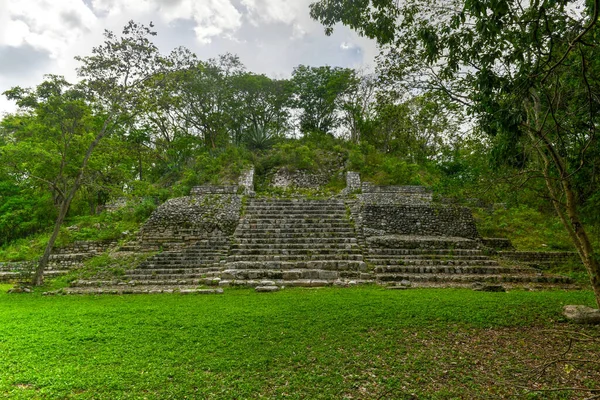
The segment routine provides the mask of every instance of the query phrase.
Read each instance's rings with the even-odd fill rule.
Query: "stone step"
[[[153,274],[149,273],[145,274],[135,273],[137,274],[130,274],[126,273],[122,278],[122,282],[141,281],[174,281],[194,279],[201,280],[205,279],[209,279],[219,277],[221,271],[212,271],[214,272],[190,273],[182,273],[182,272],[167,274],[169,273]],[[146,272],[152,272],[151,270]]]
[[[154,255],[152,258],[158,258],[162,257],[171,258],[192,258],[197,257],[214,258],[218,258],[228,254],[225,252],[211,252],[213,253],[207,252],[176,252],[168,251],[170,252],[165,252]]]
[[[342,261],[348,260],[357,261],[362,261],[363,257],[362,254],[345,254],[341,253],[339,254],[324,254],[302,255],[282,255],[278,254],[262,255],[252,254],[232,255],[227,258],[228,263],[240,261],[255,261],[259,262],[266,261],[327,261],[325,260]]]
[[[493,266],[469,265],[465,265],[463,266],[379,266],[374,268],[374,272],[378,274],[387,274],[391,273],[400,274],[406,273],[423,274],[492,274],[530,274],[535,271],[529,268],[520,268]]]
[[[207,274],[217,272],[223,269],[219,267],[195,268],[140,268],[139,269],[128,270],[124,273],[128,276],[154,274],[152,275],[171,274],[183,273],[186,274]]]
[[[232,244],[232,248],[250,245],[289,245],[287,246],[296,245],[300,246],[303,245],[313,246],[316,244],[324,245],[357,244],[356,237],[290,237],[292,238],[285,237],[276,237],[272,238],[236,238],[237,243]]]
[[[317,269],[335,271],[347,270],[366,271],[366,264],[362,261],[357,261],[351,260],[347,261],[327,260],[316,260],[312,261],[238,261],[227,263],[227,269],[278,269],[282,270],[297,269]]]
[[[292,239],[315,238],[324,239],[328,238],[335,239],[345,239],[356,238],[351,232],[288,232],[264,232],[244,231],[236,235],[236,239],[263,239],[267,240],[282,239]]]
[[[184,286],[188,287],[209,286],[217,286],[222,279],[214,277],[204,277],[202,278],[188,278],[166,279],[152,279],[108,280],[80,280],[72,282],[70,286],[78,288],[93,287],[120,287],[122,288],[144,286]]]
[[[246,210],[260,211],[265,210],[310,210],[308,211],[317,210],[342,210],[346,211],[346,206],[342,203],[303,203],[299,204],[281,203],[251,203],[247,206]]]
[[[158,294],[165,293],[185,295],[192,295],[223,294],[224,292],[222,288],[204,289],[200,289],[194,286],[160,286],[144,285],[146,286],[126,287],[117,286],[115,287],[91,287],[83,288],[79,287],[73,288],[66,288],[56,292],[51,292],[47,294],[86,295],[113,295],[136,294]]]
[[[242,226],[237,229],[236,235],[249,233],[256,234],[291,234],[295,233],[299,234],[304,233],[354,233],[354,228],[348,225],[339,227],[331,227],[321,226],[317,224],[311,224],[310,226],[304,227],[280,227],[274,226],[259,228],[246,227]]]
[[[49,258],[49,261],[53,261],[60,260],[82,261],[90,258],[97,254],[101,254],[99,253],[60,253],[58,254],[51,254]]]
[[[486,275],[476,274],[440,274],[394,273],[376,274],[376,280],[383,282],[400,282],[404,280],[411,282],[450,282],[473,283],[475,282],[514,283],[569,284],[573,282],[569,277],[556,276],[524,275],[508,275],[490,274]]]
[[[263,198],[258,198],[252,199],[251,204],[313,204],[317,203],[326,204],[342,204],[342,201],[337,199],[318,199],[296,198],[279,198],[265,197]]]
[[[431,259],[382,259],[376,260],[368,259],[371,264],[378,265],[407,266],[462,266],[466,265],[489,266],[498,266],[498,261],[488,259],[486,260],[453,260]]]
[[[345,247],[348,245],[342,245],[335,248],[316,246],[293,248],[280,247],[278,248],[266,247],[257,247],[235,248],[230,252],[230,256],[241,255],[282,255],[305,256],[327,255],[350,254],[362,254],[361,250],[357,247],[348,246],[349,248]]]
[[[247,216],[240,221],[240,225],[247,224],[255,224],[259,223],[264,224],[279,224],[283,223],[290,224],[342,224],[348,225],[349,221],[344,217],[340,216],[334,217],[330,215],[320,218],[309,217],[307,218],[288,218],[284,215],[277,218],[268,218]]]
[[[418,236],[396,235],[390,235],[386,236],[378,236],[366,238],[366,242],[369,247],[376,248],[407,249],[476,249],[481,245],[478,241],[461,238],[448,237]]]
[[[28,273],[24,272],[4,271],[0,271],[0,282],[13,282],[23,280],[29,280],[33,272]],[[56,277],[64,275],[70,272],[69,270],[56,270],[47,270],[43,273],[45,277]]]
[[[400,256],[423,255],[450,256],[454,256],[483,255],[482,251],[478,249],[421,249],[417,248],[411,249],[400,249],[378,248],[369,248],[368,251],[369,257],[378,256]]]
[[[22,264],[21,265],[16,263],[12,264],[6,263],[8,264],[0,264],[0,272],[16,272],[24,270],[24,268],[28,268],[26,269],[29,270],[33,268],[33,264],[26,265]]]
[[[311,223],[303,222],[290,223],[279,221],[281,222],[257,223],[250,223],[244,222],[239,224],[237,229],[252,230],[284,229],[299,230],[303,230],[305,229],[310,230],[315,228],[324,229],[337,229],[341,228],[346,229],[354,229],[348,222],[326,223],[315,222]]]
[[[286,210],[282,210],[279,212],[275,212],[272,210],[260,213],[252,212],[246,212],[245,218],[252,219],[264,219],[268,220],[275,219],[291,220],[304,219],[314,219],[333,218],[338,220],[347,218],[345,211],[343,212],[332,211],[296,212],[290,212]]]
[[[274,270],[268,269],[229,269],[222,271],[221,276],[222,280],[273,280],[273,279],[286,281],[290,280],[307,279],[312,279],[335,280],[340,278],[340,272],[334,271],[315,269]],[[360,278],[360,272],[346,272],[347,277],[356,278]]]
[[[382,261],[389,260],[447,260],[451,261],[456,260],[490,260],[490,257],[483,255],[444,255],[428,254],[406,255],[383,255],[367,254],[367,258],[373,261],[384,260]]]
[[[199,261],[213,262],[217,262],[226,256],[225,254],[217,256],[209,257],[195,256],[175,255],[155,257],[146,260],[147,262],[168,261],[181,261],[185,262],[190,261],[190,262]]]
[[[225,280],[221,281],[220,286],[228,287],[228,286],[251,287],[263,286],[266,282],[270,285],[274,285],[288,287],[303,287],[310,288],[332,286],[345,287],[375,283],[374,279],[338,279],[334,280],[312,279],[282,280],[276,279],[267,281],[263,280],[247,280],[242,279],[238,280]]]
[[[184,269],[205,268],[209,268],[218,266],[221,262],[209,262],[205,263],[195,262],[155,262],[150,263],[145,263],[139,266],[140,269]]]

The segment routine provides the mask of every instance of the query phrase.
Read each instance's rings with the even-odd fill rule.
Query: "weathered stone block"
[[[281,289],[277,286],[271,285],[267,286],[258,286],[255,288],[256,292],[276,292],[280,290]]]
[[[582,305],[567,305],[563,307],[563,314],[566,318],[575,323],[584,324],[600,324],[600,310],[592,308]]]

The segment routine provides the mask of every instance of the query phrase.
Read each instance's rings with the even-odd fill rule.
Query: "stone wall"
[[[524,263],[534,266],[546,267],[568,263],[582,263],[577,252],[545,252],[523,251],[501,251],[497,254],[502,258],[514,261],[518,261]]]
[[[255,195],[254,188],[254,175],[255,171],[254,168],[250,168],[249,170],[245,171],[241,174],[239,178],[238,185],[242,188],[245,195],[253,196]]]
[[[359,225],[365,237],[395,234],[402,235],[437,236],[459,237],[473,239],[478,239],[479,235],[470,209],[463,207],[455,207],[433,204],[428,205],[406,204],[376,204],[364,203],[360,205],[359,218]]]
[[[232,235],[239,221],[242,203],[241,196],[234,194],[205,194],[171,199],[164,203],[156,209],[141,229],[139,237],[140,243],[144,248],[162,247],[167,248],[175,246],[186,245],[198,240],[218,236],[227,236]]]
[[[53,255],[63,254],[84,253],[98,254],[103,253],[111,247],[117,246],[118,242],[113,240],[104,240],[102,241],[76,241],[73,243],[63,247],[53,249]]]
[[[233,185],[227,186],[205,185],[201,186],[196,186],[191,189],[190,196],[202,196],[210,194],[237,194],[238,190],[238,186]]]
[[[362,193],[358,196],[360,200],[366,203],[381,204],[429,204],[432,200],[432,191],[422,186],[377,186],[367,182],[363,182],[361,186]]]
[[[361,190],[361,181],[360,174],[356,172],[348,171],[346,174],[346,187],[343,191],[343,194],[349,194]]]
[[[34,269],[35,263],[31,261],[23,261],[19,262],[0,262],[0,272],[9,272],[30,271]]]
[[[482,244],[487,247],[497,250],[510,250],[514,249],[514,247],[509,239],[505,238],[482,238]]]
[[[315,174],[303,170],[291,171],[285,168],[280,168],[275,174],[272,179],[271,183],[273,187],[286,189],[297,188],[305,188],[316,189],[327,184],[330,179],[330,174],[320,173],[322,174]]]

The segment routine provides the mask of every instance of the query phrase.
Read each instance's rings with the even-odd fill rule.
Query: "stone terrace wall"
[[[482,244],[487,247],[497,250],[514,250],[514,246],[513,246],[511,241],[507,238],[491,238],[487,237],[489,238],[482,238]]]
[[[377,236],[394,234],[405,235],[461,237],[472,239],[478,239],[479,235],[472,216],[471,210],[465,207],[453,207],[438,205],[392,204],[362,204],[360,211],[360,223],[364,236]]]
[[[358,196],[362,202],[380,204],[395,204],[399,203],[404,204],[429,204],[432,200],[432,191],[422,186],[376,186],[367,182],[361,184],[362,194]]]
[[[154,248],[162,246],[167,248],[187,245],[199,240],[217,236],[232,235],[239,221],[242,203],[241,196],[234,194],[203,194],[196,196],[192,196],[170,199],[155,210],[140,231],[139,237],[141,246],[145,248]]]
[[[104,252],[112,246],[116,246],[119,242],[112,240],[103,240],[101,241],[76,241],[73,243],[63,247],[53,249],[53,254],[57,255],[61,254],[86,253],[99,254]]]
[[[580,263],[581,261],[577,252],[545,252],[523,251],[500,251],[498,253],[500,257],[510,260],[522,262],[526,264],[537,266],[547,266],[558,265],[566,263]]]
[[[288,189],[291,188],[305,188],[316,189],[325,185],[329,182],[330,174],[314,174],[302,170],[290,171],[285,168],[281,168],[274,175],[271,183],[273,187]]]
[[[209,194],[236,194],[238,190],[238,186],[233,185],[229,186],[221,186],[206,185],[202,186],[196,186],[191,189],[191,196],[201,196]]]
[[[388,235],[442,236],[475,239],[480,237],[477,231],[471,210],[465,207],[461,207],[438,204],[432,204],[432,191],[422,186],[378,186],[368,183],[362,183],[361,187],[362,193],[357,196],[357,200],[351,207],[352,215],[362,236],[366,237]]]

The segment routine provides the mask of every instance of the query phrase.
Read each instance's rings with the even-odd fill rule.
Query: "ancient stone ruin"
[[[251,170],[242,175],[238,186],[203,186],[194,188],[189,196],[168,200],[156,210],[141,229],[136,242],[112,247],[113,252],[145,253],[152,254],[136,268],[125,270],[123,275],[109,279],[82,280],[73,282],[67,293],[153,293],[178,291],[184,293],[219,293],[223,287],[238,286],[256,287],[263,291],[272,291],[285,286],[319,287],[324,286],[350,286],[360,284],[380,284],[395,288],[420,287],[468,287],[486,285],[540,287],[555,286],[568,287],[572,284],[569,278],[544,274],[526,262],[550,262],[554,256],[562,260],[573,257],[573,253],[534,253],[514,252],[505,239],[481,239],[469,208],[434,202],[431,191],[421,186],[376,186],[360,181],[359,174],[347,173],[347,188],[338,196],[325,199],[296,198],[292,199],[254,197],[253,174]],[[85,257],[77,256],[74,263],[62,269],[77,267]],[[504,263],[490,254],[505,256]],[[525,262],[509,262],[505,260],[520,260]]]

